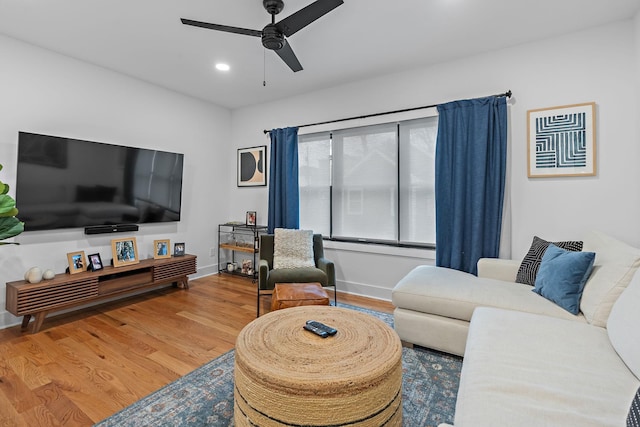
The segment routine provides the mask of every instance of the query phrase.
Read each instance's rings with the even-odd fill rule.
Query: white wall
[[[501,93],[511,88],[515,96],[509,101],[510,179],[510,197],[512,210],[512,258],[522,258],[535,235],[548,239],[580,239],[588,230],[597,229],[640,247],[640,192],[637,184],[640,180],[638,129],[638,65],[640,58],[637,44],[640,20],[617,23],[570,35],[493,52],[427,68],[411,70],[316,92],[272,103],[235,110],[232,114],[232,139],[236,148],[269,144],[261,130],[302,124]],[[597,103],[597,154],[598,172],[596,177],[528,179],[527,174],[526,112],[531,109],[590,102]],[[330,244],[334,248],[327,251],[336,263],[341,289],[384,298],[390,298],[390,288],[415,265],[431,261],[433,254],[427,251],[410,251],[411,258],[368,253],[381,249]],[[245,210],[256,210],[264,216],[267,210],[267,189],[231,189],[232,215],[242,219]]]
[[[16,173],[18,131],[24,131],[185,153],[182,204],[182,220],[178,223],[141,225],[140,231],[129,234],[136,237],[141,259],[151,257],[153,239],[168,238],[173,242],[185,242],[187,251],[198,256],[198,276],[216,271],[216,258],[210,256],[210,248],[216,246],[217,223],[228,220],[228,204],[219,202],[232,183],[229,177],[233,166],[226,163],[230,128],[230,111],[85,63],[5,37],[0,36],[2,63],[0,67],[0,163],[4,165],[0,179],[14,188]],[[18,323],[19,319],[5,312],[5,282],[21,279],[28,267],[52,268],[56,273],[63,272],[67,265],[66,253],[82,250],[87,254],[99,252],[104,262],[111,260],[110,239],[130,236],[124,233],[85,236],[82,229],[47,232],[26,232],[14,239],[22,244],[0,246],[0,327]]]

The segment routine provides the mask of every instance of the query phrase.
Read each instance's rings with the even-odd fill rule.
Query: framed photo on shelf
[[[126,237],[128,238],[113,239],[111,242],[114,268],[126,265],[139,263],[139,258],[137,249],[136,238],[134,237]]]
[[[92,254],[88,255],[88,263],[89,261],[88,270],[91,271],[95,271],[102,270],[103,266],[100,254],[98,253],[94,253],[96,254]]]
[[[237,187],[266,186],[266,144],[265,146],[261,146],[239,149],[237,151]]]
[[[69,267],[69,273],[73,274],[85,271],[87,271],[87,264],[85,255],[84,251],[79,251],[73,252],[67,254],[68,263]]]
[[[185,253],[185,243],[175,243],[174,246],[174,256],[183,256]]]
[[[166,239],[162,239],[160,240],[154,240],[154,259],[158,259],[169,258],[171,257],[170,246],[170,240]]]
[[[246,214],[246,225],[255,227],[256,226],[257,216],[256,211],[247,211]]]
[[[596,149],[595,102],[586,103],[531,110],[527,111],[528,141],[528,178],[544,177],[591,176],[596,175]]]

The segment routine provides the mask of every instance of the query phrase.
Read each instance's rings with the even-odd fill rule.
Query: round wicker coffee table
[[[256,319],[244,328],[238,336],[235,349],[235,370],[234,417],[236,426],[402,426],[402,349],[400,340],[394,330],[377,318],[354,310],[321,306],[304,306],[275,311]],[[316,320],[338,329],[336,336],[322,338],[302,328],[307,320]]]

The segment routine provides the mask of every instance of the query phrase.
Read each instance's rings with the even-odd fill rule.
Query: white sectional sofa
[[[478,277],[457,271],[431,266],[416,267],[393,290],[395,328],[403,341],[464,356],[454,422],[455,426],[624,426],[633,400],[640,386],[640,272],[640,250],[599,233],[590,233],[584,240],[584,251],[596,252],[595,264],[580,300],[580,313],[574,315],[531,290],[532,286],[514,282],[520,261],[481,260],[478,265]]]

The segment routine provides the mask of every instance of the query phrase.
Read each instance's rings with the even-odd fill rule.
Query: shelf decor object
[[[596,175],[595,102],[531,110],[527,111],[528,137],[528,177],[533,178],[543,177],[582,176],[591,176]]]
[[[170,245],[170,240],[166,239],[159,240],[154,240],[154,259],[171,258]]]
[[[256,211],[247,211],[246,214],[246,225],[249,226],[256,226],[257,216]]]
[[[183,256],[185,253],[185,243],[183,242],[179,242],[181,243],[175,243],[174,246],[174,256]]]
[[[136,237],[129,237],[125,238],[115,239],[111,240],[113,260],[113,266],[118,267],[138,263],[139,259],[136,241]]]
[[[70,274],[75,274],[80,272],[87,271],[87,264],[85,255],[84,251],[78,251],[76,252],[68,253],[67,256],[69,271]]]
[[[90,271],[97,271],[102,269],[103,268],[103,264],[99,253],[94,253],[96,254],[92,254],[88,255],[89,262],[88,269]]]
[[[237,159],[238,163],[237,170],[237,187],[266,186],[266,146],[258,146],[254,147],[239,149],[237,151]]]

